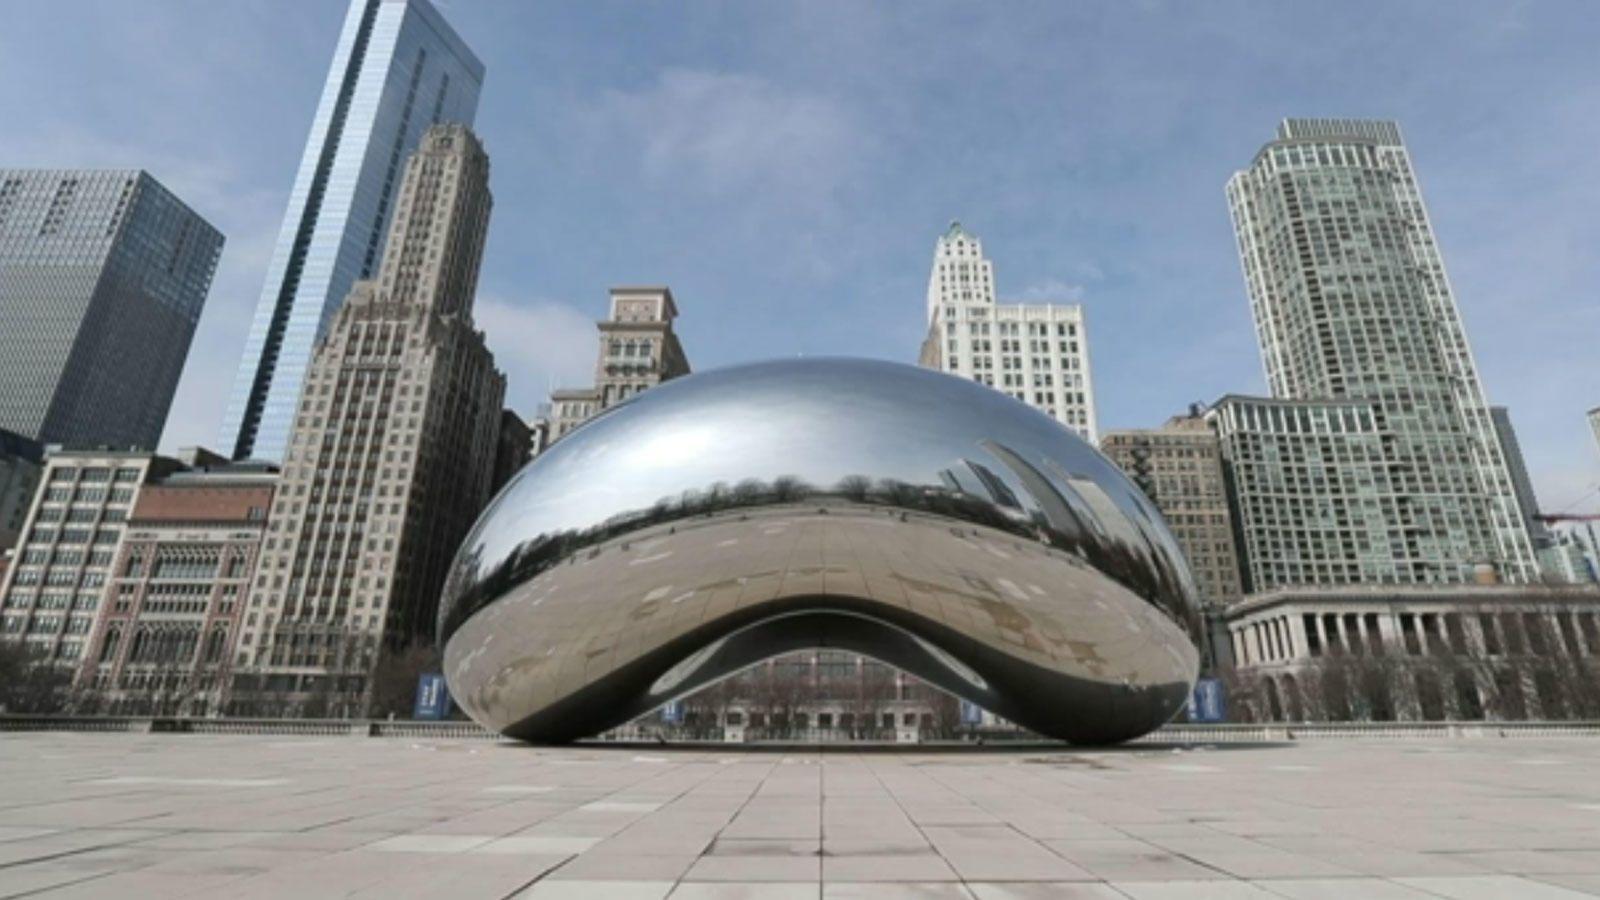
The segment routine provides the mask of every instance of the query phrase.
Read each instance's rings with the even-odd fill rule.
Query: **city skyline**
[[[927,246],[951,217],[970,224],[1004,274],[1000,299],[1079,301],[1094,321],[1101,428],[1154,427],[1189,402],[1264,388],[1221,186],[1282,116],[1348,115],[1398,119],[1405,129],[1492,403],[1512,408],[1543,507],[1561,509],[1598,480],[1583,414],[1600,394],[1585,342],[1599,313],[1585,291],[1596,270],[1575,248],[1589,245],[1593,163],[1578,152],[1595,126],[1581,116],[1595,81],[1577,68],[1592,37],[1558,15],[1387,19],[1391,37],[1372,27],[1306,51],[1304,73],[1258,53],[1200,72],[1197,50],[1174,51],[1188,22],[1140,33],[1150,13],[1068,14],[1053,21],[970,20],[934,9],[916,23],[868,12],[848,37],[820,11],[795,10],[770,23],[735,15],[715,40],[695,34],[712,16],[695,8],[673,23],[639,12],[607,32],[603,16],[553,10],[547,30],[533,29],[517,12],[453,4],[440,9],[490,69],[478,124],[497,167],[498,230],[490,239],[478,317],[510,376],[513,407],[528,416],[552,385],[582,379],[607,283],[669,283],[696,304],[683,341],[701,369],[762,357],[839,353],[912,361],[920,342]],[[267,4],[198,13],[150,3],[135,17],[166,42],[207,35],[201,65],[176,67],[138,41],[114,54],[127,76],[103,88],[90,67],[39,97],[0,87],[0,110],[39,127],[0,138],[6,165],[143,165],[231,238],[161,447],[213,442],[320,84],[332,53],[343,3],[275,17]],[[91,17],[88,3],[60,12],[29,10],[21,16],[27,47],[0,36],[0,75],[49,51],[54,21],[94,20],[90,41],[115,41],[132,27],[111,6]],[[1318,68],[1355,43],[1412,43],[1424,24],[1451,32],[1404,63],[1388,63],[1332,83]],[[1122,62],[1089,45],[1081,62],[1051,61],[1037,49],[1077,28],[1088,39],[1125,42]],[[90,114],[135,89],[158,111],[148,126]],[[1236,38],[1207,33],[1210,42],[1280,40],[1304,25],[1273,13]],[[818,64],[780,60],[774,37],[785,32],[817,52]],[[651,30],[685,38],[676,49],[630,55]],[[974,46],[950,61],[951,25],[964,23]],[[1558,101],[1525,89],[1554,79],[1573,87]],[[1063,92],[1050,103],[1015,100],[1018,88]],[[1204,93],[1227,99],[1194,112],[1184,102]],[[246,94],[243,84],[263,80],[283,89]],[[161,107],[193,117],[174,130]],[[199,127],[214,146],[179,140]],[[863,74],[894,75],[866,90]],[[251,97],[248,120],[229,110]]]

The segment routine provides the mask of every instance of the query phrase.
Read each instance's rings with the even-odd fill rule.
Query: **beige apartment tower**
[[[679,314],[671,290],[664,286],[617,287],[611,288],[609,318],[598,322],[599,348],[593,387],[559,389],[551,394],[552,415],[548,438],[553,442],[601,411],[666,380],[689,374],[691,367],[672,325]]]
[[[1218,438],[1203,417],[1193,413],[1172,418],[1160,429],[1111,431],[1104,436],[1100,449],[1124,470],[1157,506],[1183,550],[1207,604],[1223,605],[1237,600],[1243,592],[1234,531]]]
[[[377,279],[357,282],[316,350],[297,412],[241,638],[234,699],[247,698],[262,713],[277,707],[321,708],[330,715],[359,711],[377,655],[384,646],[397,647],[431,636],[438,599],[454,552],[489,497],[506,383],[470,317],[491,205],[488,158],[475,135],[463,125],[431,127],[408,165]]]

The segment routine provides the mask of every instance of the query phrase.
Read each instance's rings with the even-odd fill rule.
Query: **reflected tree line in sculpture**
[[[519,544],[500,566],[482,577],[478,589],[449,611],[440,633],[446,633],[489,600],[559,564],[575,562],[581,553],[652,526],[667,524],[669,535],[695,519],[712,520],[732,513],[803,504],[819,504],[816,512],[827,513],[826,504],[842,502],[868,508],[876,506],[903,518],[910,510],[952,521],[949,528],[979,534],[972,525],[986,527],[1063,551],[1110,576],[1142,596],[1161,598],[1179,595],[1168,573],[1181,570],[1177,565],[1150,566],[1148,559],[1163,552],[1148,540],[1141,548],[1122,541],[1089,541],[1087,523],[1055,521],[1042,511],[1025,512],[1013,497],[999,496],[980,497],[962,489],[921,487],[893,479],[873,479],[859,474],[840,479],[831,489],[823,489],[792,476],[781,476],[768,482],[750,478],[734,484],[714,483],[705,489],[662,498],[647,509],[615,516],[596,526],[546,534]],[[474,568],[474,560],[468,556],[458,563],[457,570]],[[1181,622],[1185,612],[1168,606],[1167,612]]]

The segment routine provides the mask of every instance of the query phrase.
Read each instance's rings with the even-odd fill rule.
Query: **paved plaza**
[[[675,898],[1214,898],[1562,897],[1600,895],[1600,742],[1587,739],[1480,739],[1145,747],[1100,751],[1057,750],[794,752],[648,747],[540,749],[483,741],[49,733],[0,735],[0,896],[82,897]]]

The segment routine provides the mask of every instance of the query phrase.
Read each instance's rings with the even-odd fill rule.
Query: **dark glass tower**
[[[223,244],[223,235],[145,172],[134,170],[0,170],[0,427],[43,443],[154,448],[159,440]]]

